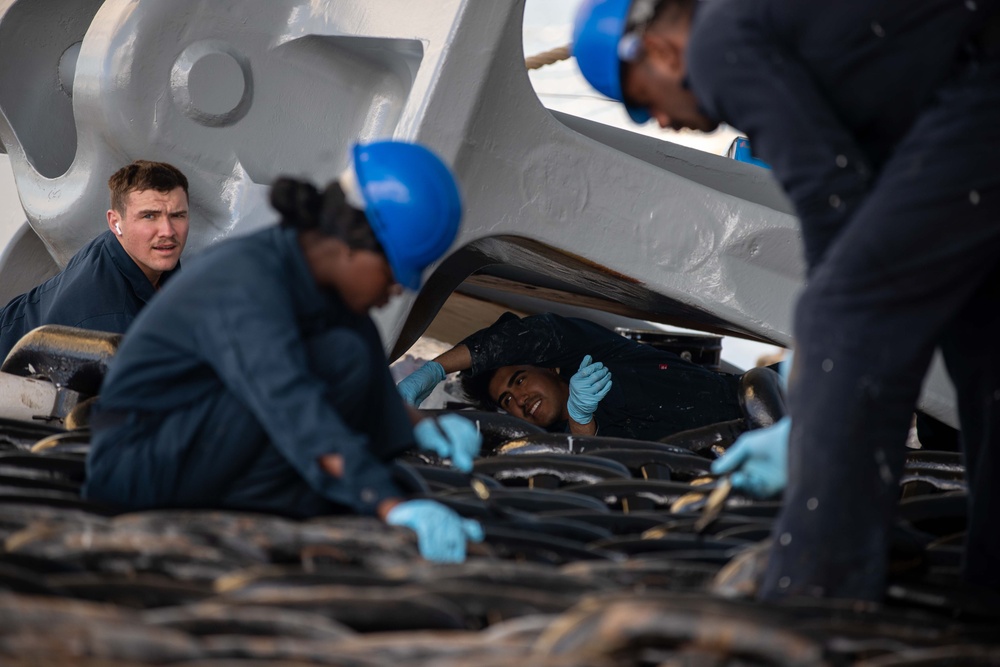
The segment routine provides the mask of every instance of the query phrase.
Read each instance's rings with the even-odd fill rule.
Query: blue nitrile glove
[[[569,384],[570,388],[567,407],[570,418],[578,424],[589,424],[599,403],[607,394],[610,390],[612,383],[610,371],[601,362],[593,363],[591,355],[585,355],[578,370],[571,378]]]
[[[481,542],[484,537],[481,525],[475,520],[463,518],[449,508],[433,500],[419,499],[401,503],[390,510],[386,517],[386,524],[407,527],[417,533],[419,550],[425,559],[438,562],[464,562],[466,554],[466,541]]]
[[[397,384],[397,389],[407,403],[415,407],[419,406],[430,394],[437,385],[445,379],[445,372],[441,364],[434,361],[428,361],[423,366],[406,377]]]
[[[473,460],[479,453],[483,441],[479,430],[473,422],[456,414],[446,414],[436,418],[424,418],[413,429],[418,444],[421,449],[432,451],[442,458],[450,459],[453,466],[463,472],[472,471]]]
[[[783,490],[787,483],[787,464],[789,435],[791,426],[791,418],[786,416],[770,427],[747,432],[740,436],[724,455],[712,463],[711,469],[714,474],[732,473],[730,478],[733,488],[758,498],[765,498],[775,495]]]

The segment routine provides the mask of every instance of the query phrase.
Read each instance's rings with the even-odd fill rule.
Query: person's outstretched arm
[[[466,370],[471,367],[471,357],[468,347],[461,343],[437,357],[409,375],[398,383],[397,388],[407,404],[417,408],[424,401],[448,373]]]

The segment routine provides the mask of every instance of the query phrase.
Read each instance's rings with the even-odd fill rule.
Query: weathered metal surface
[[[28,422],[49,419],[55,411],[57,400],[57,388],[51,382],[25,377],[21,377],[0,372],[0,418]]]
[[[60,325],[45,325],[28,332],[13,347],[0,367],[2,373],[47,379],[59,388],[67,388],[80,394],[92,396],[98,393],[109,363],[116,352],[121,339],[121,334],[92,331]]]

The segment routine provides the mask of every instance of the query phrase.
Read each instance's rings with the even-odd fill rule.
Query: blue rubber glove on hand
[[[740,436],[724,455],[712,463],[711,469],[714,474],[732,473],[730,477],[733,488],[758,498],[765,498],[775,495],[783,490],[787,483],[787,468],[788,446],[791,423],[790,417],[784,417],[771,427],[747,432]]]
[[[441,364],[434,361],[429,361],[420,368],[406,377],[397,384],[397,389],[407,403],[415,407],[419,407],[420,403],[424,401],[438,384],[445,379],[446,374]]]
[[[593,363],[591,355],[586,355],[582,361],[578,370],[571,378],[569,384],[570,388],[567,407],[570,418],[578,424],[589,424],[599,403],[611,389],[612,383],[610,371],[601,362]]]
[[[442,458],[450,459],[453,466],[463,472],[471,472],[473,465],[473,459],[479,454],[482,443],[481,433],[473,422],[456,414],[446,414],[436,418],[424,418],[413,429],[418,444],[421,449],[434,452]]]
[[[420,554],[429,561],[459,563],[465,561],[467,541],[481,542],[484,537],[481,525],[474,520],[463,518],[449,508],[435,501],[422,499],[404,502],[392,508],[386,516],[386,524],[407,527],[417,534]]]

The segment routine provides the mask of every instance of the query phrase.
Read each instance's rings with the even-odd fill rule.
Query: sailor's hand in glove
[[[431,500],[421,499],[400,503],[387,512],[385,520],[387,524],[406,527],[414,531],[418,538],[418,545],[421,555],[428,560],[438,562],[460,563],[466,559],[466,541],[481,542],[484,536],[481,525],[473,519],[464,519],[448,507]]]
[[[415,407],[419,407],[420,403],[424,401],[438,384],[445,379],[445,370],[439,362],[429,361],[420,368],[406,377],[397,384],[397,389],[407,403]]]
[[[442,458],[450,459],[453,466],[463,472],[471,471],[474,459],[479,453],[482,442],[481,434],[473,422],[456,414],[445,414],[439,417],[422,419],[414,428],[414,434],[420,449],[432,451]]]
[[[600,402],[611,389],[612,383],[610,371],[600,362],[593,362],[591,355],[586,355],[582,361],[578,370],[571,378],[569,384],[569,397],[567,403],[567,408],[570,418],[578,424],[589,424]]]
[[[714,474],[731,474],[732,487],[758,498],[766,498],[776,495],[784,489],[787,483],[787,468],[788,444],[791,425],[791,417],[784,417],[771,427],[747,432],[740,436],[724,455],[712,463],[711,469]]]

